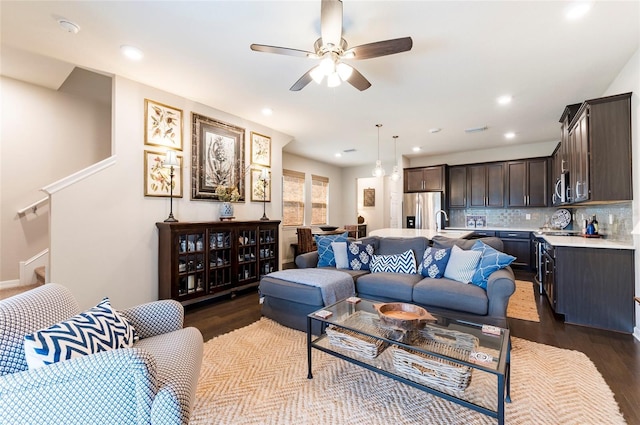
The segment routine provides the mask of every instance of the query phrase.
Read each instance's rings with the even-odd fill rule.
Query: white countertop
[[[578,236],[564,236],[542,235],[536,235],[542,238],[550,244],[554,246],[564,246],[571,247],[592,248],[619,249],[635,250],[634,246],[632,242],[628,242],[618,241],[600,238],[589,238]]]
[[[385,228],[379,229],[369,232],[369,236],[390,237],[405,237],[405,238],[421,236],[430,239],[437,235],[452,238],[463,238],[472,234],[474,230],[446,230],[438,232],[434,229],[428,229]]]

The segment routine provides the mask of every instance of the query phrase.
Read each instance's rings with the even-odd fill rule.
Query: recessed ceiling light
[[[266,107],[262,109],[262,114],[266,116],[271,116],[273,114],[273,110],[271,108],[267,107]]]
[[[512,100],[512,96],[508,95],[504,95],[497,98],[497,100],[498,104],[503,105],[509,104]]]
[[[338,153],[335,153],[334,156],[338,158],[343,156],[342,155],[339,151]]]
[[[504,134],[504,137],[507,139],[511,139],[515,138],[516,134],[513,132],[508,132]]]
[[[79,25],[78,25],[73,22],[66,19],[58,19],[58,24],[60,28],[69,33],[76,34],[78,33],[80,29]]]
[[[443,129],[439,128],[433,128],[429,129],[430,130],[428,131],[432,134],[440,132]]]
[[[119,47],[121,51],[124,56],[131,60],[137,61],[141,60],[144,56],[143,52],[138,48],[130,45],[123,45]]]
[[[572,1],[565,9],[565,15],[566,19],[571,20],[576,20],[581,18],[588,13],[592,6],[592,1]]]
[[[412,148],[413,152],[419,152],[421,151],[421,147],[414,147]]]

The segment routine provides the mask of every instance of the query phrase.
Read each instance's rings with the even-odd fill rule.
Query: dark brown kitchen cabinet
[[[507,183],[506,197],[507,199],[507,207],[544,207],[548,206],[548,171],[547,166],[548,162],[547,158],[538,158],[516,161],[510,161],[506,163]]]
[[[468,207],[491,207],[504,208],[504,163],[491,163],[467,165],[467,175],[468,183],[467,187]]]
[[[467,166],[451,166],[448,171],[449,183],[447,194],[448,204],[449,208],[466,208],[467,204]]]
[[[586,248],[555,246],[555,286],[556,312],[565,315],[565,322],[632,334],[634,325],[634,250]]]
[[[562,137],[567,127],[566,139],[561,140],[561,165],[567,164],[569,195],[569,203],[623,201],[632,199],[632,171],[631,158],[632,154],[631,131],[631,93],[627,93],[584,101],[566,128],[566,112],[561,119]]]
[[[257,286],[262,276],[279,268],[279,221],[271,221],[219,222],[178,222],[172,223],[162,222],[156,223],[159,233],[159,252],[158,267],[160,299],[175,299],[185,305],[210,299],[252,286]]]
[[[445,191],[445,165],[439,165],[438,166],[434,166],[404,169],[404,193],[431,191]]]
[[[531,267],[531,254],[532,250],[530,232],[518,231],[498,231],[496,235],[503,241],[504,252],[515,257],[517,257],[511,265],[515,267],[520,267],[530,269]]]

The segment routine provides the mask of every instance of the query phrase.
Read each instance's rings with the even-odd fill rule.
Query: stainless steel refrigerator
[[[443,197],[442,192],[423,192],[419,193],[405,193],[403,197],[403,228],[436,229],[436,212],[442,209],[443,203]],[[442,227],[447,226],[444,220],[444,216],[440,216],[440,222]]]

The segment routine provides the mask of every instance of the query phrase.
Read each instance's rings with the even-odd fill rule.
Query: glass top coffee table
[[[406,331],[390,328],[381,323],[375,305],[381,302],[361,299],[355,303],[344,300],[307,315],[307,328],[308,379],[312,379],[312,348],[316,349],[461,405],[497,419],[500,425],[504,424],[504,402],[509,400],[509,361],[510,351],[509,330],[456,319],[453,314],[446,316],[431,314],[434,320],[428,321],[423,330]],[[320,322],[323,333],[318,337],[312,335],[313,321]]]

